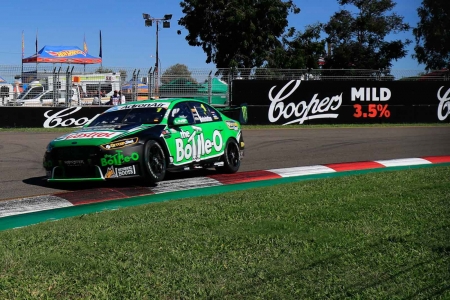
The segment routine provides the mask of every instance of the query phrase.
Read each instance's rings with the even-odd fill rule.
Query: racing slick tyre
[[[240,154],[239,147],[235,139],[229,139],[226,144],[224,153],[223,158],[224,165],[221,167],[216,167],[216,170],[222,173],[229,173],[227,174],[235,173],[239,170],[240,164]]]
[[[166,159],[164,151],[158,142],[153,140],[149,140],[145,145],[144,153],[145,155],[145,161],[146,176],[147,180],[151,183],[155,183],[163,180],[165,176],[166,172]]]

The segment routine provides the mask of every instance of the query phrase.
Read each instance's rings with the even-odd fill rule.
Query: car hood
[[[52,147],[81,146],[100,146],[100,145],[124,138],[134,136],[145,130],[155,131],[156,127],[162,130],[163,125],[144,125],[140,124],[136,125],[132,125],[124,124],[126,125],[106,126],[86,127],[68,134],[66,134],[55,139],[50,143]]]

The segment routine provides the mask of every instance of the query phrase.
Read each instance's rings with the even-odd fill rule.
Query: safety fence
[[[316,81],[450,81],[449,70],[439,70],[426,72],[414,70],[366,70],[344,69],[340,70],[320,69],[270,69],[262,68],[240,69],[189,69],[183,65],[173,66],[167,69],[157,70],[153,68],[137,68],[73,65],[51,64],[37,64],[18,66],[0,66],[0,106],[63,106],[61,107],[107,105],[114,95],[114,91],[120,91],[126,102],[133,101],[173,97],[185,97],[199,99],[219,107],[229,105],[232,92],[232,82],[236,80],[293,80]]]

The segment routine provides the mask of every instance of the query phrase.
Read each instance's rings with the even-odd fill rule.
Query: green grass
[[[386,127],[437,127],[435,126],[444,127],[449,127],[450,123],[391,123],[382,123],[378,124],[333,124],[311,125],[285,125],[287,126],[279,125],[244,125],[242,126],[244,130],[261,129],[304,129],[327,128],[345,128]],[[42,128],[10,128],[0,128],[0,132],[12,131],[21,132],[71,132],[77,129],[73,127]]]
[[[360,299],[450,299],[450,166],[434,168],[387,172],[294,183],[206,197],[185,199],[87,215],[18,229],[0,232],[0,299]]]

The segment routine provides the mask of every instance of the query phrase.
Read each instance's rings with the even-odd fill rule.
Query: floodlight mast
[[[145,21],[145,26],[148,27],[152,26],[153,22],[156,22],[156,59],[154,73],[155,71],[155,94],[159,99],[159,44],[159,22],[163,21],[163,28],[170,28],[170,24],[169,20],[171,20],[172,16],[172,14],[167,14],[162,18],[155,18],[150,16],[150,14],[144,13],[142,14]]]

